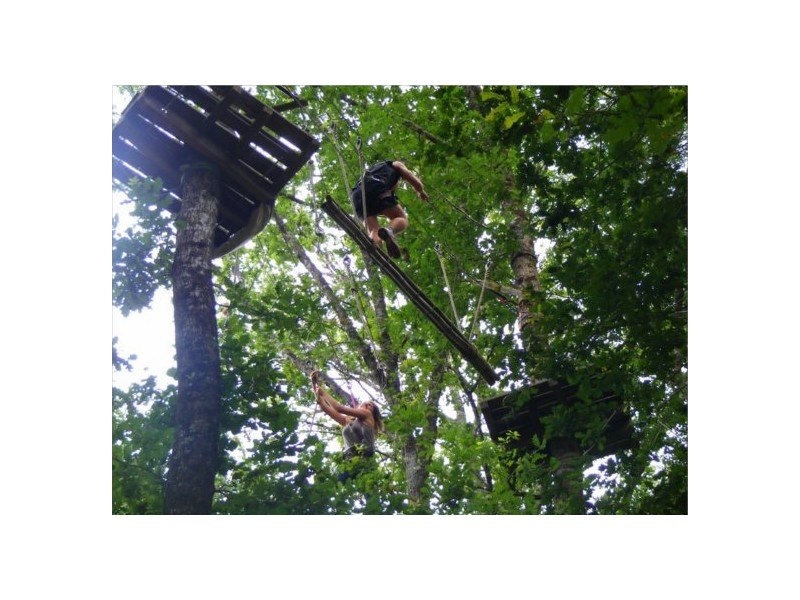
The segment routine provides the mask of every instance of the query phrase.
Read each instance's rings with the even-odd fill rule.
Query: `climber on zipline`
[[[394,193],[400,178],[407,180],[422,200],[427,201],[428,197],[421,180],[400,161],[381,161],[366,171],[363,178],[363,186],[366,191],[366,225],[373,243],[378,247],[385,241],[388,255],[394,259],[401,257],[401,252],[394,237],[408,227],[408,218]],[[362,179],[361,178],[351,190],[350,197],[357,215],[364,220],[364,203],[362,197]],[[378,215],[390,219],[387,227],[378,227]]]
[[[319,373],[315,370],[311,375],[312,386],[317,402],[324,412],[341,425],[344,445],[343,455],[345,459],[352,459],[356,457],[369,458],[375,454],[375,442],[377,433],[385,430],[381,414],[376,405],[370,401],[366,401],[355,407],[344,405],[333,398],[319,383]],[[351,473],[345,472],[340,476],[339,481],[344,481],[350,477]]]

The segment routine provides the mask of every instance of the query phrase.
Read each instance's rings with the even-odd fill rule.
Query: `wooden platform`
[[[135,97],[123,113],[112,134],[112,177],[124,186],[133,177],[161,179],[165,190],[176,198],[170,210],[179,211],[181,186],[180,166],[198,160],[213,163],[220,171],[220,196],[218,221],[215,236],[215,258],[234,250],[261,230],[270,219],[277,194],[318,149],[319,143],[311,136],[287,120],[276,110],[266,105],[238,86],[148,86]]]
[[[487,424],[492,439],[497,442],[510,432],[514,431],[520,433],[519,438],[509,445],[523,453],[533,449],[532,438],[535,433],[541,440],[545,431],[540,419],[552,411],[555,406],[561,403],[571,404],[582,401],[577,397],[577,386],[562,381],[544,380],[520,389],[480,401],[479,406]],[[605,439],[604,448],[596,447],[587,452],[596,459],[632,447],[632,428],[630,419],[623,409],[621,401],[617,395],[608,393],[596,398],[593,403],[602,405],[607,421],[603,432]]]
[[[441,331],[450,342],[491,386],[499,379],[497,375],[490,365],[483,359],[476,349],[450,320],[431,302],[414,282],[381,250],[376,247],[365,233],[363,225],[341,209],[329,195],[321,207],[371,258],[384,274],[390,278],[413,304]]]

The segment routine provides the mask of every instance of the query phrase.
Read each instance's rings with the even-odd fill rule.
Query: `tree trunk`
[[[541,290],[538,273],[537,260],[534,250],[534,240],[530,220],[523,204],[514,198],[516,183],[513,175],[509,174],[506,179],[506,196],[503,202],[504,209],[511,217],[510,226],[516,245],[510,260],[516,286],[520,292],[518,304],[518,324],[522,341],[528,354],[534,356],[542,350],[545,341],[537,330],[538,310],[536,306],[535,294]],[[533,380],[542,377],[535,362],[530,375]]]
[[[358,333],[351,318],[341,303],[340,299],[331,287],[324,275],[316,266],[306,252],[299,240],[288,230],[284,221],[277,211],[273,211],[273,217],[283,239],[313,278],[321,291],[327,299],[336,315],[338,322],[349,338],[357,348],[363,361],[374,375],[379,385],[383,385],[386,377],[381,375],[379,360],[367,343]],[[369,325],[365,323],[365,328]]]
[[[586,514],[585,503],[583,496],[583,463],[579,445],[575,439],[569,438],[554,438],[550,443],[552,455],[557,461],[557,466],[554,473],[556,488],[553,500],[555,514]]]
[[[510,226],[517,244],[511,259],[511,265],[515,278],[515,284],[521,292],[518,304],[518,324],[523,345],[533,364],[528,374],[533,381],[551,376],[551,374],[542,372],[540,362],[537,358],[547,347],[548,341],[538,326],[539,313],[537,295],[541,291],[531,223],[522,203],[514,201],[513,195],[516,185],[513,175],[509,174],[506,180],[506,198],[503,203],[505,209],[511,216]],[[571,514],[583,512],[582,479],[580,453],[576,440],[559,438],[551,441],[551,450],[553,457],[557,459],[559,465],[555,473],[557,492],[554,503],[559,514]]]
[[[409,501],[416,512],[426,513],[430,512],[430,493],[426,485],[428,478],[435,445],[438,438],[439,412],[439,402],[444,390],[444,376],[447,365],[443,361],[434,369],[429,380],[428,391],[424,399],[425,407],[425,421],[419,434],[413,433],[409,434],[404,443],[402,453],[406,477],[406,490]]]
[[[176,249],[172,274],[173,284],[178,382],[178,395],[175,416],[175,435],[167,476],[164,505],[166,514],[210,514],[217,468],[221,395],[220,359],[211,268],[211,256],[217,217],[218,177],[212,166],[196,163],[184,169],[182,193],[183,199],[177,231]]]

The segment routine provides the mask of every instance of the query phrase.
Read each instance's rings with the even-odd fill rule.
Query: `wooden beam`
[[[234,128],[230,125],[218,120],[214,127],[207,128],[208,123],[203,115],[196,109],[177,98],[170,102],[171,94],[160,86],[149,86],[137,104],[137,110],[140,115],[184,143],[190,143],[194,140],[201,140],[204,145],[217,151],[227,163],[234,164],[243,172],[248,172],[258,181],[259,185],[276,193],[286,181],[278,183],[273,175],[280,175],[285,177],[286,165],[264,155],[249,146],[240,147]],[[193,132],[190,136],[184,129],[188,127]],[[223,167],[220,160],[214,159],[218,166]],[[162,107],[169,106],[168,110]]]
[[[375,263],[397,286],[406,296],[445,336],[450,342],[490,385],[496,383],[499,378],[492,368],[482,357],[477,350],[445,315],[431,302],[414,282],[404,274],[386,254],[376,247],[363,231],[362,226],[340,208],[331,197],[327,196],[326,201],[320,206],[372,259]]]
[[[255,181],[251,173],[241,166],[233,161],[215,145],[202,135],[188,123],[176,115],[173,111],[166,126],[171,128],[187,145],[204,158],[217,165],[223,173],[237,182],[254,200],[273,205],[275,200],[275,193],[260,182]],[[153,117],[154,122],[158,122],[161,107],[146,95],[141,98],[142,108],[146,107],[151,111],[149,116]]]
[[[279,140],[280,134],[267,132],[264,127],[276,127],[286,132],[284,137],[292,143],[291,135],[301,144],[301,132],[273,110],[256,99],[251,97],[255,104],[264,108],[251,115],[239,110],[235,88],[219,91],[223,94],[220,100],[196,86],[188,86],[181,93],[198,102],[203,109],[209,113],[204,119],[210,126],[202,132],[209,136],[228,151],[236,153],[237,157],[250,164],[256,171],[264,173],[280,166],[280,170],[287,169],[296,164],[304,164],[308,158],[302,156],[301,150],[294,150]],[[229,133],[222,134],[225,126],[243,136],[250,136],[246,143],[242,144],[242,138],[229,137]],[[248,148],[249,141],[273,158],[268,159],[259,152]],[[190,117],[191,113],[184,111],[181,117],[191,123]],[[253,129],[253,121],[261,119],[260,123]],[[192,124],[197,128],[197,123]]]
[[[266,105],[257,98],[239,86],[212,86],[216,93],[222,87],[222,93],[230,93],[234,95],[233,104],[245,110],[250,118],[260,112],[265,112],[270,116],[264,125],[279,137],[283,137],[299,150],[304,159],[303,164],[318,149],[319,145],[318,141],[296,125],[279,115],[275,109]],[[265,138],[270,137],[266,132],[261,132]]]
[[[136,114],[129,113],[125,122],[121,121],[114,129],[112,144],[112,172],[122,184],[127,184],[129,178],[137,174],[130,171],[127,174],[117,161],[122,161],[152,179],[161,178],[165,188],[179,196],[181,177],[177,167],[186,161],[187,153],[179,144],[164,134],[159,133],[155,127],[143,119],[138,119]],[[228,183],[230,179],[222,178],[220,192],[219,215],[220,225],[236,231],[241,228],[249,221],[256,204]],[[129,141],[133,146],[127,144],[125,140]]]

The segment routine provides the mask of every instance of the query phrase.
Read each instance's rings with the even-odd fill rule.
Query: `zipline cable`
[[[438,197],[442,199],[454,209],[465,217],[471,222],[482,229],[493,234],[493,235],[497,236],[497,231],[492,227],[478,221],[460,206],[449,198],[447,195],[440,191],[437,191],[437,187],[430,187],[432,192],[429,196],[434,199]]]
[[[436,202],[429,202],[429,205],[433,207],[443,221],[444,226],[451,227],[449,218],[447,218],[448,213],[438,207]],[[477,260],[485,258],[485,254],[480,249],[470,245],[471,254],[475,256]],[[420,220],[417,226],[424,230],[428,230],[432,238],[438,237],[427,227],[426,221]],[[489,254],[492,258],[500,251],[496,248]],[[461,270],[467,271],[463,266],[462,261],[456,261],[460,266]],[[442,242],[443,247],[449,247],[446,243]],[[497,238],[492,239],[496,245]]]

